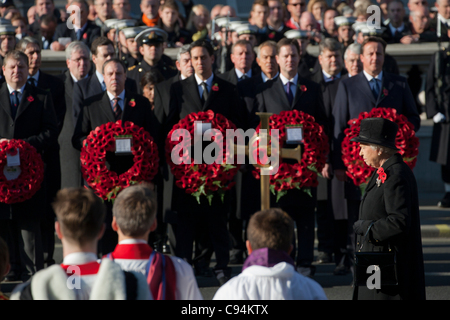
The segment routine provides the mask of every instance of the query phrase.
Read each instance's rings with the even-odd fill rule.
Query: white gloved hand
[[[434,124],[435,123],[440,123],[446,120],[446,119],[445,115],[439,112],[433,117]]]

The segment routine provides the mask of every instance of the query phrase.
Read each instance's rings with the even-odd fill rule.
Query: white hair
[[[359,55],[361,52],[361,45],[358,43],[353,43],[349,45],[345,51],[344,56],[344,60],[347,60],[348,52],[350,51],[354,53]]]
[[[397,150],[387,147],[374,144],[369,144],[369,145],[372,149],[377,150],[383,153],[390,155],[390,156],[395,154],[397,151]]]

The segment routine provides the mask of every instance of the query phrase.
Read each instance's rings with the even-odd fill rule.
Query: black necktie
[[[286,86],[287,87],[286,90],[287,97],[290,105],[292,105],[293,99],[293,91],[292,93],[293,88],[292,87],[293,83],[289,81]]]
[[[120,98],[119,97],[115,97],[114,99],[113,97],[113,110],[115,117],[115,119],[116,121],[121,119],[122,112],[122,108],[121,110],[119,103]]]
[[[19,93],[18,91],[14,91],[11,93],[12,97],[12,103],[11,107],[12,115],[13,119],[15,119],[17,111],[19,104],[19,99],[18,95]]]
[[[208,97],[208,93],[207,86],[205,82],[202,82],[201,85],[203,89],[203,91],[202,98],[204,104],[207,101]]]
[[[28,78],[27,82],[34,87],[36,86],[36,80],[34,78],[30,77],[31,78]]]
[[[376,100],[378,99],[379,91],[378,80],[374,78],[372,78],[371,82],[373,83],[372,92]]]

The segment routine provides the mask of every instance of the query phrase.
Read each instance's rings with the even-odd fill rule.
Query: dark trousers
[[[331,200],[321,200],[317,202],[316,218],[317,228],[318,251],[327,253],[332,254],[334,250],[333,246],[334,218],[332,210],[330,208],[331,204]]]
[[[450,183],[450,166],[445,165],[441,165],[441,176],[444,183]]]
[[[227,210],[222,207],[212,206],[209,211],[203,210],[195,210],[195,208],[185,208],[189,210],[177,211],[177,224],[175,229],[176,243],[176,255],[181,258],[192,264],[193,246],[195,240],[199,240],[203,248],[208,248],[208,241],[210,242],[215,254],[216,261],[215,270],[223,270],[227,269],[229,261],[229,236],[227,228]]]
[[[297,267],[310,267],[314,259],[315,222],[316,192],[316,188],[311,188],[311,197],[304,191],[295,189],[287,191],[289,193],[280,199],[279,203],[276,203],[276,199],[271,198],[271,207],[279,207],[287,213],[288,213],[295,223],[297,231],[297,238],[293,237],[293,243],[294,249],[292,250],[291,257],[296,261]]]
[[[0,236],[7,242],[10,257],[11,271],[18,275],[22,280],[26,280],[38,271],[44,267],[43,258],[42,241],[41,236],[40,223],[39,219],[19,219],[15,220],[0,220]]]
[[[352,266],[354,258],[355,242],[355,235],[353,230],[353,226],[354,222],[358,219],[359,213],[359,209],[360,201],[354,200],[347,200],[348,215],[348,219],[335,220],[334,229],[335,258],[336,265],[344,265],[348,267]]]

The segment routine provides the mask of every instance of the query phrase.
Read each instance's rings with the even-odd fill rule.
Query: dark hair
[[[376,36],[370,36],[366,38],[365,38],[362,43],[361,46],[361,53],[362,55],[364,51],[364,47],[367,43],[372,42],[376,42],[381,44],[383,49],[383,53],[384,55],[385,51],[387,45],[385,41],[381,38]]]
[[[197,47],[201,47],[206,49],[209,55],[211,56],[214,54],[214,50],[210,42],[204,39],[200,39],[191,43],[190,52],[191,52],[193,48]]]
[[[100,36],[93,41],[91,47],[91,51],[92,55],[97,55],[97,48],[101,46],[106,46],[111,45],[114,49],[114,44],[111,40],[104,36]]]
[[[57,24],[57,18],[52,14],[44,14],[44,15],[40,17],[40,24],[48,25],[52,22],[56,24]]]
[[[293,39],[283,38],[277,42],[277,55],[278,55],[282,47],[285,46],[291,45],[295,47],[297,49],[297,53],[300,54],[300,48],[297,39]]]
[[[149,84],[151,84],[155,85],[158,83],[163,81],[164,79],[161,73],[158,69],[152,69],[144,73],[139,83],[142,90],[143,88]]]
[[[93,240],[99,235],[103,225],[106,212],[106,208],[102,201],[92,190],[81,187],[77,188],[68,188],[59,190],[52,205],[58,221],[61,227],[61,231],[65,237],[81,245]]]
[[[104,70],[107,65],[108,64],[113,62],[121,65],[124,71],[125,74],[127,70],[127,69],[123,61],[118,58],[113,58],[104,62],[103,66],[102,67],[102,75],[104,72]]]
[[[253,250],[256,250],[262,248],[268,248],[288,252],[292,243],[294,232],[294,222],[289,215],[279,208],[272,208],[267,210],[257,212],[250,218],[247,230],[248,239]]]

